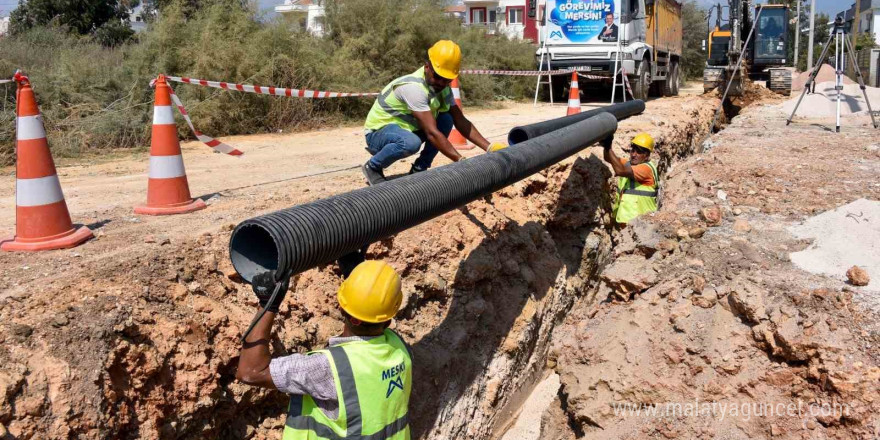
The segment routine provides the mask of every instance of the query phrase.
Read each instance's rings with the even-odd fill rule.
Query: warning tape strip
[[[578,69],[570,69],[546,71],[525,71],[503,70],[484,70],[466,69],[459,72],[465,74],[490,75],[524,76],[562,75],[577,72],[579,76],[589,79],[602,79],[606,78],[601,76],[582,74]]]
[[[542,71],[533,71],[501,70],[494,70],[472,69],[467,69],[459,71],[462,74],[493,75],[520,76],[558,75],[569,74],[575,71],[570,69],[564,70]]]
[[[204,144],[211,148],[216,152],[223,153],[234,156],[241,156],[243,152],[219,140],[203,134],[195,128],[185,108],[180,100],[169,84],[170,95],[172,100],[176,106],[195,136]]]
[[[236,91],[268,95],[292,97],[311,98],[328,98],[355,97],[376,96],[380,93],[358,93],[336,92],[286,88],[221,82],[182,77],[166,76],[167,80],[183,83]]]
[[[0,79],[0,84],[10,83],[14,81],[13,79]]]

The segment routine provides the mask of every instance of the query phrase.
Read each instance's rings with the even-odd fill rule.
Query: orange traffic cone
[[[573,72],[572,75],[570,90],[570,94],[568,104],[567,115],[570,115],[580,113],[581,109],[581,105],[579,95],[579,88],[578,83],[577,72]]]
[[[136,206],[134,212],[138,214],[155,215],[166,215],[187,213],[206,208],[204,201],[191,197],[178,138],[168,86],[163,75],[160,75],[155,83],[155,92],[147,197],[147,204]]]
[[[454,126],[448,138],[448,139],[453,146],[458,150],[469,150],[474,148],[474,145],[469,145],[467,140]],[[460,96],[459,82],[457,78],[452,81],[450,86],[457,106],[461,109],[463,109]]]
[[[16,115],[17,154],[16,173],[16,236],[0,241],[0,248],[4,251],[36,251],[69,248],[74,247],[93,237],[92,232],[86,227],[75,228],[72,223],[47,141],[39,109],[36,103],[34,93],[26,77],[16,72],[15,79],[17,84]]]

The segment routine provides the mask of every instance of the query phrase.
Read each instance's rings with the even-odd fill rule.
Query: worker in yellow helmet
[[[630,144],[629,160],[619,159],[612,149],[613,136],[603,141],[604,153],[604,159],[611,165],[618,180],[618,187],[613,210],[613,215],[616,222],[624,225],[640,215],[657,211],[658,205],[657,199],[659,186],[659,177],[656,165],[649,159],[654,149],[654,140],[649,133],[640,133],[633,138]]]
[[[412,357],[407,345],[389,326],[402,304],[401,281],[397,272],[385,262],[367,260],[357,265],[340,286],[337,296],[344,326],[343,334],[329,339],[329,348],[304,354],[297,354],[271,359],[269,347],[273,320],[288,288],[289,279],[275,280],[275,271],[268,271],[254,277],[252,284],[261,306],[268,310],[244,341],[235,378],[248,384],[283,391],[291,396],[282,440],[349,438],[369,438],[399,440],[410,440],[408,408],[412,384]],[[275,288],[280,283],[280,293],[272,303],[268,303]]]
[[[365,123],[366,149],[373,157],[362,166],[362,172],[371,186],[385,181],[384,169],[400,159],[416,154],[424,143],[424,147],[410,169],[410,174],[427,170],[439,151],[454,162],[463,158],[447,139],[454,126],[463,136],[482,149],[491,152],[506,148],[506,144],[489,142],[463,114],[461,108],[457,106],[449,84],[458,77],[461,60],[461,50],[457,44],[448,40],[442,40],[435,43],[428,51],[428,58],[424,65],[414,72],[394,80],[384,88],[372,106]]]

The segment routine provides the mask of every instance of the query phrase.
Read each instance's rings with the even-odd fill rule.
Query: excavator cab
[[[783,5],[766,5],[757,5],[754,17],[758,17],[755,26],[753,39],[748,55],[750,75],[753,79],[766,80],[768,88],[775,92],[786,96],[790,95],[792,77],[791,70],[785,68],[788,61],[787,57],[789,40],[788,34],[789,16],[788,6]]]
[[[724,66],[728,64],[728,53],[731,38],[731,34],[729,30],[721,30],[717,28],[710,33],[708,43],[708,51],[707,62],[709,66]]]
[[[784,66],[787,62],[788,34],[787,30],[788,16],[788,8],[783,5],[761,5],[760,17],[758,21],[754,37],[752,63],[754,67]]]

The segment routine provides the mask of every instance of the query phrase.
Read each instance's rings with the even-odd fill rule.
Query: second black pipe
[[[568,126],[581,121],[595,116],[601,113],[609,113],[615,116],[618,121],[644,112],[645,108],[645,102],[641,100],[633,100],[627,102],[615,104],[567,116],[523,126],[515,127],[509,132],[508,141],[510,145],[518,144],[523,142]]]

